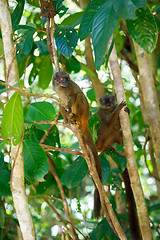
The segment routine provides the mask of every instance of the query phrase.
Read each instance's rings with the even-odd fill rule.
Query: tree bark
[[[23,146],[21,141],[17,146],[11,145],[11,160],[12,164],[11,175],[11,187],[13,199],[17,217],[19,222],[21,231],[24,239],[28,240],[28,239],[32,240],[35,239],[35,232],[33,222],[29,210],[27,198],[25,193],[24,178],[23,154]],[[10,84],[14,84],[19,81],[19,77],[17,64],[16,59],[16,51],[13,44],[13,41],[11,19],[9,10],[8,1],[6,0],[0,0],[0,25],[1,29],[4,48],[5,61],[6,65],[6,81]]]
[[[159,105],[155,86],[151,66],[150,60],[147,53],[140,47],[135,43],[134,44],[137,58],[139,70],[139,81],[143,99],[145,110],[148,125],[149,125],[152,140],[154,149],[156,156],[156,160],[158,171],[160,176],[160,125],[160,116]]]
[[[140,228],[141,230],[142,238],[146,240],[150,240],[153,239],[149,221],[148,213],[146,205],[142,188],[140,181],[137,167],[133,148],[133,144],[130,126],[129,118],[128,114],[124,111],[120,111],[120,121],[123,134],[124,138],[124,145],[125,155],[127,159],[127,167],[131,183],[131,185],[135,199],[137,210]],[[114,80],[118,105],[122,100],[126,100],[122,79],[120,69],[116,52],[115,47],[114,47],[110,56],[109,60]]]

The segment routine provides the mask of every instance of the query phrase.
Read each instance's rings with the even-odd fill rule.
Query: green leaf
[[[97,139],[97,133],[99,126],[99,121],[100,117],[98,115],[94,114],[92,114],[92,117],[89,123],[89,127],[94,141],[95,143]]]
[[[111,36],[114,31],[118,21],[115,11],[111,3],[107,1],[107,2],[102,5],[98,10],[94,18],[92,32],[92,38],[95,56],[95,65],[98,70],[99,68],[103,62],[104,57],[109,40]]]
[[[102,170],[102,184],[104,185],[108,185],[108,179],[110,175],[110,166],[109,161],[107,157],[109,157],[105,154],[102,154],[102,152],[99,156],[101,164]]]
[[[0,140],[0,153],[2,150],[4,145],[4,141]]]
[[[147,5],[146,0],[122,0],[124,1],[118,0],[114,0],[113,3],[114,8],[118,17],[125,19],[134,19],[136,18],[135,11],[139,8],[143,8],[147,7]]]
[[[34,126],[36,127],[29,128],[25,133],[24,138],[25,140],[29,140],[33,142],[40,143],[40,141],[42,138],[44,134],[44,129],[40,130],[39,126]],[[60,143],[59,134],[58,128],[55,125],[52,130],[48,136],[47,137],[44,143],[45,144],[50,146],[54,146],[57,147],[55,146],[61,147]]]
[[[127,21],[127,25],[129,32],[131,36],[139,46],[143,48],[146,52],[151,53],[155,47],[157,40],[158,36],[158,32],[154,17],[151,11],[150,11],[148,7],[147,9],[138,9],[136,12],[136,19],[134,20],[129,20]]]
[[[24,8],[25,0],[17,0],[18,3],[14,11],[15,12],[13,12],[11,17],[13,30],[15,30],[15,28],[19,23],[21,19],[23,12]]]
[[[4,139],[6,143],[8,139],[11,139],[14,145],[17,145],[20,141],[22,139],[23,127],[23,108],[22,106],[20,94],[16,92],[13,95],[7,103],[5,108],[3,112],[2,125],[2,133],[3,139]]]
[[[33,183],[39,181],[44,181],[44,179],[43,177],[47,174],[49,167],[47,159],[47,157],[44,151],[39,145],[35,143],[30,141],[24,140],[23,143],[23,149],[24,161],[24,165],[25,175],[26,179]]]
[[[55,11],[61,18],[67,11],[69,9],[62,4],[63,0],[55,0],[57,1],[53,1],[54,9],[55,7]]]
[[[126,157],[112,150],[107,149],[106,151],[108,152],[111,157],[116,163],[121,171],[122,173],[126,168],[127,161]]]
[[[53,67],[49,56],[44,56],[43,60],[42,61],[40,66],[40,70],[38,74],[39,76],[38,82],[38,86],[43,89],[46,89],[48,86],[52,78],[53,74]],[[47,68],[47,72],[46,70]]]
[[[4,169],[0,169],[0,196],[9,196],[11,195],[10,184],[9,186],[10,176],[10,171]]]
[[[6,92],[12,90],[12,88],[5,88],[5,86],[1,85],[0,86],[0,94],[4,92]],[[15,84],[12,86],[17,87],[19,85],[19,82]],[[5,83],[5,81],[0,80],[0,82]]]
[[[91,235],[91,238],[89,239],[94,240],[100,239],[113,240],[117,240],[119,239],[115,233],[114,233],[112,229],[108,223],[107,219],[105,218],[100,222],[98,223],[96,228],[93,231]]]
[[[69,27],[73,28],[78,25],[80,24],[82,17],[84,13],[82,10],[81,12],[77,12],[71,15],[70,15],[61,22],[61,25],[71,26]]]
[[[0,56],[4,54],[3,42],[1,38],[0,39]]]
[[[52,174],[48,173],[45,177],[45,182],[40,182],[36,187],[36,194],[41,195],[45,193],[49,195],[50,194],[54,195],[54,192],[58,191],[57,186],[55,179]]]
[[[87,75],[94,77],[96,77],[96,74],[86,65],[82,63],[80,63],[81,69],[87,73]]]
[[[96,97],[94,88],[91,88],[91,89],[87,91],[87,95],[88,99],[92,102],[96,100]]]
[[[33,44],[33,36],[36,30],[35,27],[19,25],[19,26],[16,27],[16,31],[17,30],[19,34],[22,33],[22,38],[18,44],[17,47],[17,52],[18,52],[17,56],[17,60],[18,62],[22,60],[22,59],[26,57],[30,54]]]
[[[46,55],[47,54],[48,55],[49,54],[47,44],[45,40],[42,41],[42,40],[38,41],[35,41],[35,43],[39,50],[41,55]]]
[[[75,29],[68,27],[70,26],[66,26],[60,25],[62,26],[57,27],[55,31],[55,37],[56,45],[58,49],[66,58],[71,57],[72,54],[77,44],[78,38],[77,33]]]
[[[71,57],[67,59],[68,58],[65,59],[66,67],[67,72],[70,73],[73,71],[75,72],[73,73],[78,73],[81,69],[81,63],[72,55]]]
[[[92,30],[93,21],[95,16],[98,9],[104,2],[105,1],[99,0],[94,0],[90,2],[89,3],[86,9],[82,18],[82,19],[79,29],[78,36],[79,36],[81,41],[83,40],[89,35]]]
[[[50,121],[54,120],[54,119],[56,115],[54,107],[51,103],[47,102],[34,102],[36,103],[31,103],[29,106],[29,108],[25,109],[25,115],[24,113],[25,122],[29,120],[30,121],[35,121],[52,120]],[[51,125],[47,124],[36,124],[36,127],[40,129],[41,130],[46,130]]]
[[[27,0],[27,3],[31,4],[31,5],[36,7],[40,7],[39,2],[39,0]]]
[[[70,167],[66,170],[62,176],[61,180],[63,184],[67,186],[68,188],[72,188],[77,186],[82,180],[85,176],[87,174],[88,168],[87,164],[84,158],[80,156],[80,157],[77,158]]]

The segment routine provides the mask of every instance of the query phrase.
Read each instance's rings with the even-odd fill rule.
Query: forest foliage
[[[2,34],[0,34],[0,91],[1,96],[0,107],[1,112],[0,147],[1,152],[0,157],[0,239],[16,239],[17,233],[17,221],[13,204],[10,185],[11,165],[11,143],[16,146],[23,140],[23,148],[25,184],[31,212],[36,230],[37,239],[63,239],[62,235],[68,236],[64,229],[67,224],[61,193],[55,175],[60,180],[64,193],[80,240],[90,235],[90,239],[119,239],[116,235],[104,217],[98,221],[93,217],[93,194],[94,184],[85,159],[77,154],[79,147],[77,140],[70,130],[65,127],[63,117],[59,116],[58,125],[55,121],[59,111],[58,103],[53,97],[57,97],[52,87],[52,77],[56,70],[51,60],[50,51],[48,50],[46,32],[47,21],[46,12],[41,10],[38,0],[18,0],[9,2],[15,47],[19,73],[19,82],[11,86],[5,85],[5,69]],[[123,1],[119,0],[94,0],[82,6],[81,1],[55,0],[52,6],[54,10],[50,12],[55,21],[55,30],[54,35],[58,60],[61,67],[65,62],[66,72],[70,74],[72,79],[80,86],[85,93],[90,104],[90,113],[93,114],[97,109],[97,93],[98,89],[94,89],[90,77],[96,77],[97,72],[105,93],[115,93],[114,83],[109,64],[109,56],[115,44],[121,70],[126,95],[127,105],[130,110],[130,122],[132,133],[134,150],[139,173],[149,214],[154,239],[160,239],[159,231],[160,213],[160,188],[154,177],[154,166],[150,156],[147,134],[149,130],[149,126],[145,121],[143,113],[145,111],[140,104],[140,90],[137,84],[138,67],[133,41],[146,51],[150,57],[154,55],[152,66],[156,73],[154,77],[157,94],[159,97],[160,75],[160,43],[159,39],[160,25],[160,5],[158,1],[134,0]],[[125,190],[120,174],[126,168],[127,162],[126,157],[108,150],[108,154],[99,154],[102,168],[102,182],[109,190],[109,199],[118,219],[122,223],[127,239],[131,239],[128,226]],[[86,48],[85,41],[86,37],[91,37],[94,58],[95,68],[91,70],[86,61],[85,54]],[[98,120],[94,114],[90,123],[90,128],[94,141],[97,139]],[[47,153],[54,162],[55,176],[50,168]],[[55,208],[63,220],[59,221],[51,206]],[[106,51],[111,36],[113,36],[110,48]],[[123,151],[123,146],[116,146],[117,150]],[[110,164],[109,155],[115,162]],[[120,192],[119,201],[115,197]],[[13,92],[12,96],[8,98],[9,92]],[[119,213],[118,208],[125,205]],[[53,125],[51,131],[46,131]]]

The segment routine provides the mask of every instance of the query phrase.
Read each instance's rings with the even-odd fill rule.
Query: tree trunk
[[[29,240],[27,239],[34,240],[35,238],[35,232],[33,222],[29,210],[27,198],[25,193],[24,178],[23,154],[23,146],[21,141],[17,146],[11,145],[11,160],[12,164],[11,175],[11,187],[13,199],[17,217],[19,222],[21,231],[24,239]],[[9,10],[8,1],[6,0],[0,0],[0,25],[1,29],[4,48],[5,59],[6,67],[6,81],[10,84],[14,84],[19,81],[19,77],[17,64],[16,59],[16,50],[14,49],[12,31],[11,19]]]
[[[140,181],[137,167],[133,148],[133,144],[131,132],[129,119],[128,115],[125,111],[121,111],[120,114],[120,121],[123,134],[124,138],[124,147],[125,153],[127,160],[127,167],[129,175],[134,196],[137,209],[138,216],[142,237],[142,238],[146,240],[150,240],[153,239],[149,221],[148,213],[146,205],[142,188]],[[114,79],[118,104],[123,100],[125,101],[126,99],[123,84],[120,70],[119,66],[116,52],[115,47],[114,47],[111,54],[109,59],[112,72]]]
[[[147,122],[149,126],[152,140],[154,149],[156,156],[156,160],[158,171],[160,176],[160,125],[160,116],[159,105],[154,82],[153,75],[151,67],[150,60],[147,53],[135,43],[134,44],[137,58],[139,70],[139,78],[140,86],[142,94],[145,110],[147,121]]]

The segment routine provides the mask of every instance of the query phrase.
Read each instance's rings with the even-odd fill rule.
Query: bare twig
[[[23,90],[22,90],[18,87],[13,86],[7,83],[1,82],[0,81],[0,85],[2,85],[10,88],[12,89],[7,91],[13,91],[13,90],[19,93],[25,97],[30,97],[32,96],[37,98],[38,97],[52,98],[57,103],[61,105],[66,109],[68,109],[68,107],[63,104],[58,98],[52,95],[46,94],[38,94],[28,93]]]
[[[52,18],[51,21],[51,26],[50,33],[51,41],[52,51],[55,67],[57,72],[60,71],[59,64],[58,63],[58,59],[55,46],[54,34],[55,30],[55,25],[54,18]]]
[[[156,179],[156,180],[160,181],[160,178],[151,172],[148,165],[146,155],[146,146],[148,141],[152,141],[148,139],[146,139],[145,143],[143,148],[144,156],[145,163],[150,175]]]
[[[62,199],[52,196],[46,195],[43,195],[39,196],[42,198],[47,198],[56,200],[62,202]],[[39,197],[38,195],[29,195],[26,197],[33,198],[39,198]]]
[[[158,229],[154,224],[154,223],[151,219],[150,217],[149,220],[153,227],[155,229],[159,236],[160,236],[160,231]]]
[[[54,151],[64,152],[67,153],[74,154],[84,157],[84,154],[78,151],[75,150],[77,149],[67,148],[59,148],[55,147],[42,144],[39,145],[43,148],[44,148],[45,152]]]
[[[49,135],[53,128],[56,124],[60,116],[60,111],[55,119],[53,124],[48,128],[47,133],[44,134],[40,142],[40,144],[43,144],[44,143],[46,139]]]
[[[73,219],[71,217],[69,210],[68,205],[65,194],[63,188],[61,181],[54,168],[55,168],[53,162],[53,161],[50,157],[48,153],[46,153],[47,157],[48,157],[48,161],[50,169],[50,171],[54,177],[56,181],[59,188],[63,203],[64,209],[65,212],[68,220],[68,222],[70,225],[73,239],[77,240],[79,239],[78,236],[75,231],[74,226]]]

